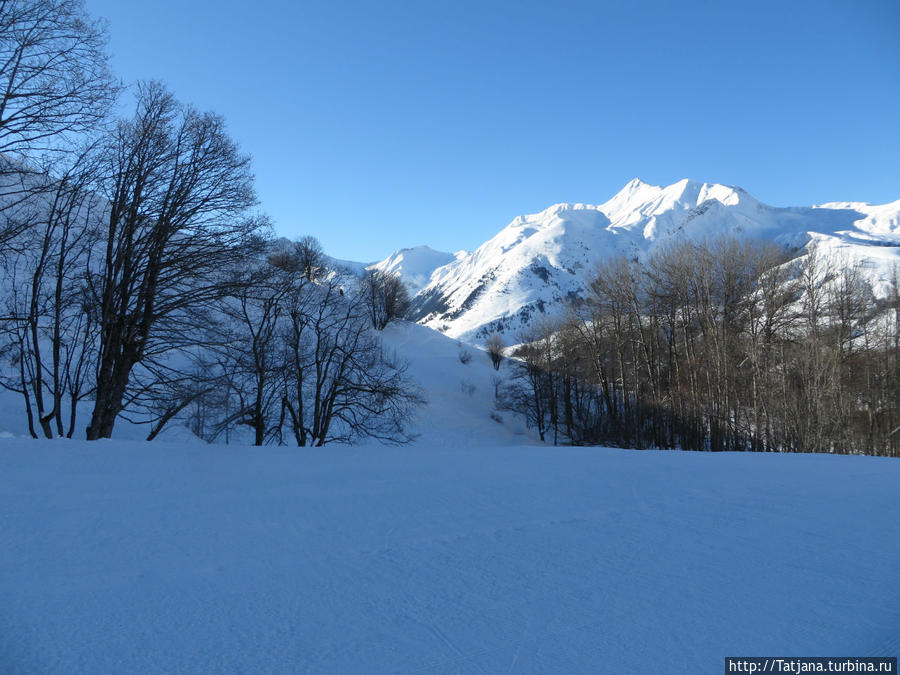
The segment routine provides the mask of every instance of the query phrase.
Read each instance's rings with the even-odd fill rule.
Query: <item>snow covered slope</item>
[[[722,673],[725,655],[896,655],[900,649],[900,491],[900,461],[875,457],[662,452],[572,448],[257,448],[123,442],[5,441],[0,444],[0,672],[9,675],[132,673]]]
[[[400,321],[390,324],[381,334],[383,346],[388,353],[409,364],[407,375],[426,401],[409,421],[409,429],[418,436],[416,443],[434,447],[456,447],[482,444],[503,445],[536,443],[536,434],[526,430],[522,419],[512,414],[494,411],[494,380],[497,375],[484,351],[462,344],[429,328],[413,323]],[[27,428],[22,397],[0,387],[0,441],[27,436]],[[134,440],[146,438],[149,431],[146,425],[133,424],[121,418],[116,422],[114,438]],[[164,442],[179,442],[195,436],[181,423],[174,419],[166,428],[158,440]],[[88,423],[92,406],[88,401],[80,403],[76,438],[81,438]],[[249,428],[239,427],[231,433],[230,442],[251,444],[253,440]],[[510,362],[505,362],[499,374],[503,375]]]
[[[376,269],[381,271],[400,275],[412,296],[416,294],[429,283],[434,270],[450,263],[458,258],[454,254],[436,251],[427,246],[419,246],[411,248],[405,248],[397,251],[382,261],[369,265],[366,269]],[[465,255],[464,250],[460,255]]]
[[[761,203],[740,188],[685,180],[661,188],[634,179],[609,201],[598,206],[582,204],[557,204],[537,214],[520,216],[472,253],[434,271],[429,284],[414,299],[414,318],[451,336],[475,341],[496,330],[514,334],[539,314],[557,315],[569,299],[579,296],[589,283],[600,260],[618,254],[640,258],[659,245],[677,239],[706,239],[724,234],[774,240],[796,250],[815,240],[826,254],[839,256],[849,262],[863,260],[876,292],[884,291],[892,265],[900,261],[900,201],[880,206],[857,203],[832,203],[817,207],[776,208]]]
[[[486,352],[459,343],[427,327],[407,322],[397,322],[389,325],[381,334],[384,348],[394,352],[409,363],[408,375],[420,386],[426,402],[417,412],[411,426],[418,437],[415,444],[430,447],[470,447],[484,444],[501,445],[532,443],[538,442],[534,432],[527,431],[521,418],[511,413],[494,411],[494,382],[498,375],[505,376],[509,361],[504,362],[499,373],[493,369]]]

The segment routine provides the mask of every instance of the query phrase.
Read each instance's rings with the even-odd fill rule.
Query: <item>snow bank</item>
[[[126,442],[41,442],[1,439],[0,449],[0,668],[2,673],[425,672],[547,673],[721,672],[725,655],[896,655],[900,647],[900,491],[900,461],[868,457],[701,454],[562,448],[257,448]]]

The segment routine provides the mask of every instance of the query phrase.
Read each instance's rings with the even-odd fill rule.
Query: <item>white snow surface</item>
[[[704,240],[723,235],[772,240],[795,250],[814,242],[839,265],[860,262],[877,296],[885,293],[893,266],[900,263],[900,200],[879,206],[856,202],[834,202],[815,207],[774,208],[758,201],[741,188],[685,179],[663,188],[634,179],[604,205],[556,204],[539,213],[519,217],[470,254],[435,270],[414,302],[419,320],[452,336],[476,342],[495,330],[514,336],[536,316],[556,316],[568,305],[568,300],[583,293],[601,260],[620,253],[639,260],[658,247],[674,240]]]
[[[450,447],[538,443],[536,434],[527,430],[521,417],[509,412],[495,411],[494,381],[499,377],[508,377],[507,369],[512,362],[504,361],[499,372],[494,370],[486,352],[451,339],[430,328],[410,322],[393,322],[381,334],[383,346],[388,353],[395,353],[408,363],[408,374],[425,399],[425,404],[417,409],[410,428],[417,436],[416,442],[429,447]],[[466,364],[460,357],[467,354],[471,358]]]
[[[896,655],[900,649],[900,491],[900,461],[873,457],[662,452],[594,448],[476,447],[258,448],[177,443],[0,440],[0,671],[7,675],[54,673],[721,673],[726,655]]]
[[[406,285],[412,297],[429,283],[432,275],[435,270],[454,261],[457,256],[451,253],[436,251],[427,246],[422,245],[398,250],[383,260],[369,265],[366,269],[372,270],[376,269],[383,272],[398,274]]]

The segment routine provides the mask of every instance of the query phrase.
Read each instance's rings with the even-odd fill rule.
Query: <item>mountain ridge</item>
[[[535,315],[556,316],[569,301],[583,294],[599,262],[616,254],[641,259],[657,247],[671,241],[706,239],[722,235],[771,240],[800,255],[814,242],[829,256],[864,263],[874,294],[883,294],[892,265],[900,263],[900,200],[881,205],[844,201],[804,207],[773,207],[758,200],[741,187],[684,179],[667,186],[655,186],[635,177],[601,205],[558,202],[537,213],[518,216],[473,251],[431,269],[427,281],[420,272],[413,280],[395,262],[404,249],[371,266],[400,272],[413,293],[412,319],[459,339],[479,341],[491,332],[514,333],[526,327]]]

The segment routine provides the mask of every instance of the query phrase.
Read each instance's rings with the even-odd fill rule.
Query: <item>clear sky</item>
[[[422,0],[401,1],[87,0],[89,13],[108,19],[114,68],[125,82],[159,78],[184,101],[225,115],[232,135],[253,158],[259,196],[279,235],[317,235],[328,254],[347,259],[376,261],[398,248],[424,243],[444,251],[475,248],[517,215],[538,211],[556,202],[602,203],[635,176],[659,185],[686,178],[741,186],[772,205],[804,205],[833,200],[884,202],[900,199],[900,3],[896,0],[706,2]]]

